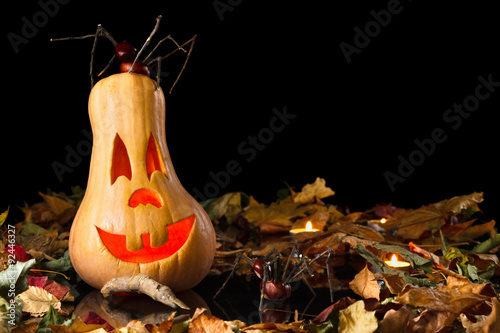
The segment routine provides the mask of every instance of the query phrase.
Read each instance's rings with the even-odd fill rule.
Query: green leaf
[[[242,211],[243,207],[247,205],[249,201],[249,197],[245,193],[239,192],[229,192],[218,198],[210,199],[200,203],[207,213],[211,220],[215,223],[219,223],[220,221],[224,221],[230,224],[234,221],[238,213]]]
[[[477,281],[479,280],[478,271],[476,267],[474,265],[468,264],[467,267],[467,272],[468,278],[472,280],[473,281]]]
[[[40,263],[41,268],[47,270],[59,272],[65,272],[72,268],[72,265],[69,254],[69,250],[66,250],[63,256],[56,260],[50,261],[44,261]]]
[[[281,189],[276,192],[276,196],[279,201],[283,200],[290,196],[291,193],[289,188],[284,188],[282,189]]]
[[[421,270],[426,273],[430,273],[432,271],[433,263],[432,261],[421,256],[408,250],[398,246],[393,246],[380,244],[376,244],[375,247],[382,250],[392,252],[398,253],[405,258],[405,260],[411,263],[413,267]]]
[[[25,222],[22,229],[21,234],[27,236],[33,235],[34,236],[39,236],[48,231],[50,231],[38,225],[31,222]]]
[[[36,259],[30,259],[29,261],[23,262],[18,262],[9,266],[8,268],[0,272],[0,296],[7,300],[8,300],[16,296],[22,292],[28,289],[28,284],[27,275],[29,271],[36,263]]]
[[[47,325],[64,325],[69,327],[73,323],[75,318],[74,312],[71,319],[66,319],[61,315],[51,306],[50,306],[49,310],[45,316],[41,320],[35,333],[50,333],[53,331]]]
[[[184,333],[188,332],[189,324],[191,320],[190,318],[186,320],[178,323],[174,323],[170,329],[169,333]]]
[[[332,312],[324,322],[320,324],[315,324],[313,323],[304,325],[304,329],[311,333],[338,333],[339,321],[339,310],[337,309],[338,310],[333,310]]]
[[[419,286],[436,287],[437,285],[436,283],[427,279],[415,278],[410,276],[404,272],[392,269],[388,267],[384,264],[382,260],[368,250],[359,242],[354,248],[358,253],[358,254],[364,258],[379,272],[389,274],[393,274],[401,276],[406,283],[409,283],[415,286]]]
[[[477,245],[472,249],[471,253],[476,253],[483,254],[487,253],[493,248],[500,245],[500,234],[496,234],[496,235]]]

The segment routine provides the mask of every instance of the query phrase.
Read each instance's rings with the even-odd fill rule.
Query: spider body
[[[213,296],[214,300],[224,288],[228,282],[237,270],[250,266],[257,277],[261,279],[260,288],[261,292],[259,310],[263,311],[263,299],[274,301],[283,301],[287,299],[291,296],[292,289],[291,284],[296,281],[303,280],[309,287],[312,293],[315,295],[314,291],[308,282],[305,274],[313,275],[309,267],[315,262],[326,256],[325,265],[326,263],[329,284],[331,301],[333,302],[333,287],[330,274],[331,268],[330,262],[333,251],[329,248],[311,259],[307,256],[303,256],[297,253],[297,243],[295,243],[285,263],[283,263],[282,256],[276,249],[272,250],[263,257],[253,259],[249,257],[244,253],[238,254],[230,274],[217,293]],[[245,264],[240,265],[241,261]]]

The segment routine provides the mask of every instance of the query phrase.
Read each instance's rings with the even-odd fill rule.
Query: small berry
[[[137,60],[132,71],[132,73],[141,74],[145,75],[149,77],[150,75],[150,71],[148,66],[144,64],[141,60]],[[122,62],[120,66],[120,72],[124,73],[129,71],[133,63],[134,62]]]
[[[121,62],[132,62],[134,59],[136,54],[136,50],[134,46],[128,42],[124,41],[115,46],[115,57]]]

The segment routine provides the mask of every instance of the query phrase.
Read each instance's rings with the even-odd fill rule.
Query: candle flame
[[[393,254],[390,261],[385,261],[386,264],[390,267],[396,268],[400,268],[409,267],[410,265],[410,263],[409,262],[401,261],[398,260],[396,255],[394,254]]]
[[[382,222],[382,224],[387,222],[388,221],[384,218],[383,217],[380,221],[381,224]]]
[[[306,231],[312,231],[312,224],[309,220],[306,224]]]

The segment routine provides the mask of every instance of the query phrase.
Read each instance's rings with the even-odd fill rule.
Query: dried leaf
[[[28,290],[25,291],[18,296],[23,302],[23,312],[27,312],[34,316],[40,316],[48,312],[51,306],[57,310],[61,310],[61,303],[58,298],[42,288],[39,287],[29,286]]]
[[[288,227],[292,225],[291,219],[296,217],[303,216],[305,212],[310,208],[306,205],[301,207],[300,203],[282,202],[278,203],[272,203],[267,208],[263,205],[251,205],[241,214],[249,222],[257,226],[264,224],[270,224],[284,226]]]
[[[71,326],[61,325],[47,325],[52,331],[54,333],[82,333],[91,332],[96,333],[101,332],[105,333],[109,331],[106,326],[98,324],[87,324],[82,321],[75,321]]]
[[[320,198],[320,199],[334,195],[336,193],[330,188],[325,186],[326,182],[324,179],[317,177],[313,184],[307,184],[302,188],[301,192],[297,193],[292,192],[293,201],[297,203],[302,203],[311,201],[315,197]]]
[[[203,312],[206,310],[197,308],[195,312],[191,321],[189,324],[189,332],[198,333],[203,333],[205,332],[209,333],[213,332],[228,333],[234,333],[230,325],[221,319],[211,315],[205,315]]]
[[[243,328],[242,331],[247,332],[267,332],[271,333],[278,332],[301,333],[307,333],[310,331],[305,330],[300,327],[301,323],[291,323],[287,324],[283,323],[259,323]]]
[[[347,223],[336,223],[329,227],[327,231],[338,232],[342,232],[358,238],[379,242],[383,242],[385,240],[384,236],[375,230],[366,226],[361,225],[357,224]]]
[[[406,284],[406,283],[402,277],[398,275],[390,274],[382,274],[382,278],[391,293],[391,294],[398,295],[404,288]]]
[[[405,304],[422,307],[432,310],[442,311],[459,314],[465,309],[478,303],[490,299],[490,292],[485,288],[488,288],[487,284],[475,284],[471,283],[457,287],[457,284],[453,284],[437,288],[414,287],[409,285],[405,287],[404,293],[396,298],[396,301]],[[487,295],[481,294],[485,290]]]
[[[410,333],[432,333],[439,332],[447,326],[449,325],[456,319],[457,315],[449,312],[444,311],[432,310],[425,310],[418,316],[409,321],[405,332]]]
[[[357,294],[364,298],[374,298],[379,300],[380,288],[374,275],[368,268],[368,265],[366,265],[363,270],[360,271],[349,284],[350,288]]]
[[[208,200],[202,203],[202,205],[213,222],[218,222],[223,216],[228,224],[232,223],[235,219],[237,214],[242,211],[242,195],[247,196],[240,192],[230,192],[220,197],[213,199]]]
[[[385,314],[379,325],[377,333],[383,333],[404,332],[408,322],[410,320],[417,316],[416,313],[404,306],[397,310],[391,309],[385,313]]]
[[[467,326],[467,333],[495,333],[500,332],[500,303],[497,298],[492,298],[492,310],[489,316],[485,320],[476,322],[471,324]]]
[[[366,311],[365,306],[363,301],[358,301],[344,309],[339,311],[339,332],[346,333],[356,333],[360,332],[367,333],[375,332],[378,327],[378,322],[375,316],[375,311]]]
[[[45,200],[49,206],[50,210],[57,216],[62,216],[67,211],[71,211],[72,213],[76,213],[77,208],[72,204],[62,199],[58,198],[54,196],[48,195],[41,193],[38,194]],[[61,221],[61,223],[68,222],[66,221]]]
[[[449,213],[456,214],[460,213],[463,209],[472,208],[479,210],[477,204],[483,201],[483,193],[474,193],[469,195],[459,196],[446,200],[441,201],[437,203],[424,206],[409,213],[400,218],[395,221],[399,226],[397,235],[407,239],[418,239],[426,230],[438,229],[443,226]]]
[[[0,214],[0,226],[2,226],[7,218],[9,211],[10,206],[6,211]]]

